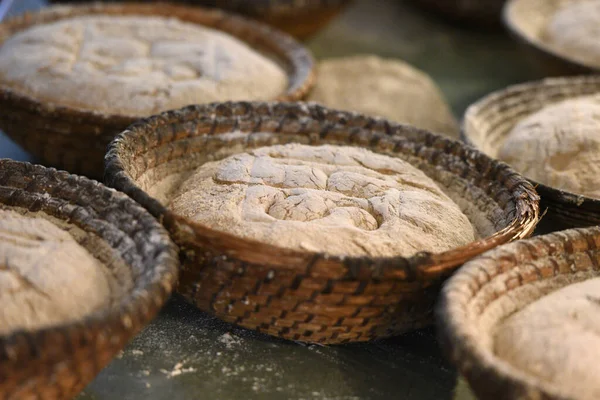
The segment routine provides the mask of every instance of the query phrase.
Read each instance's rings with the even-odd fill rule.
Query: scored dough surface
[[[524,176],[549,186],[600,199],[600,134],[600,96],[586,96],[567,100],[547,106],[525,118],[514,127],[499,150],[498,157],[514,167]]]
[[[0,45],[0,82],[37,99],[80,108],[124,115],[147,115],[192,104],[232,100],[273,100],[286,91],[288,81],[285,71],[274,62],[239,40],[225,33],[199,25],[162,17],[108,16],[99,15],[75,17],[32,27],[16,34]]]
[[[543,33],[542,37],[547,44],[565,56],[570,57],[579,61],[595,67],[600,67],[600,2],[596,1],[567,1],[552,17],[549,21]]]
[[[212,228],[282,247],[338,255],[409,256],[421,251],[440,252],[470,243],[475,239],[474,228],[459,208],[436,184],[421,171],[400,159],[375,153],[363,148],[327,145],[315,146],[288,144],[260,148],[199,166],[171,197],[169,206],[175,213]]]
[[[45,219],[25,216],[13,211],[0,209],[0,321],[0,336],[21,329],[35,329],[77,320],[93,312],[109,305],[111,300],[111,283],[102,264],[96,259],[67,232]]]
[[[545,296],[509,317],[495,329],[495,353],[518,369],[534,376],[558,388],[570,398],[577,399],[600,399],[600,386],[598,361],[600,357],[600,277],[586,281],[570,285]]]
[[[399,60],[386,59],[371,55],[354,56],[330,59],[321,61],[318,66],[318,83],[310,94],[308,100],[317,102],[329,107],[387,118],[396,122],[408,124],[452,137],[458,137],[458,126],[441,92],[429,76],[406,63]]]

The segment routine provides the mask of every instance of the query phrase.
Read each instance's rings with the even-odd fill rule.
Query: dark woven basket
[[[470,26],[491,30],[501,28],[501,14],[502,8],[506,0],[410,0],[414,5],[436,14],[452,21]]]
[[[516,85],[500,91],[490,94],[469,107],[466,112],[463,123],[463,137],[466,142],[473,145],[491,157],[495,157],[499,142],[519,121],[549,104],[576,97],[600,93],[600,77],[586,76],[582,77],[551,78],[540,81]],[[600,224],[600,200],[568,192],[532,181],[541,198],[541,211],[548,211],[546,218],[555,223],[557,228],[582,227]]]
[[[544,28],[548,20],[563,0],[507,0],[502,15],[503,22],[510,33],[517,41],[523,50],[524,55],[528,58],[533,66],[544,76],[560,76],[590,74],[597,73],[600,69],[583,63],[556,51],[549,46],[540,38],[540,34]]]
[[[589,228],[568,230],[513,243],[497,248],[465,264],[448,282],[443,289],[436,312],[440,342],[448,357],[466,378],[477,397],[483,399],[511,400],[515,399],[546,400],[566,400],[571,398],[562,394],[554,387],[536,377],[518,369],[496,355],[492,347],[493,342],[490,337],[498,323],[542,297],[568,285],[600,276],[600,228]],[[486,313],[493,306],[494,312]]]
[[[171,3],[182,3],[206,7],[214,7],[247,16],[266,23],[300,39],[305,39],[313,35],[322,29],[353,0],[222,0],[172,0]],[[55,3],[81,3],[89,0],[50,0]],[[122,2],[127,0],[104,0],[104,2]],[[170,2],[163,0],[149,0],[153,2]]]
[[[90,236],[79,243],[105,264],[115,263],[131,270],[133,288],[113,308],[98,311],[79,321],[32,331],[18,331],[6,336],[0,336],[0,399],[70,399],[84,388],[95,376],[156,314],[170,294],[178,275],[177,250],[167,233],[153,217],[128,197],[93,181],[56,170],[10,160],[0,160],[0,208],[17,209],[44,213],[85,231]]]
[[[185,259],[178,290],[193,303],[227,321],[288,339],[310,342],[337,343],[368,340],[388,336],[430,324],[432,316],[432,308],[442,280],[468,259],[501,243],[528,236],[534,229],[538,216],[538,197],[529,183],[507,167],[458,142],[414,128],[356,114],[331,110],[315,104],[297,103],[247,103],[241,102],[194,106],[161,114],[135,124],[113,141],[106,158],[106,182],[130,195],[164,223],[182,249]],[[407,160],[448,188],[450,197],[463,204],[472,204],[465,211],[472,221],[481,218],[489,222],[489,230],[483,238],[466,246],[438,254],[420,253],[408,258],[341,257],[288,249],[244,239],[208,228],[175,215],[147,193],[146,189],[169,174],[192,170],[208,160],[276,142],[280,144],[292,142],[360,146]],[[240,135],[220,135],[233,131],[244,133]],[[271,134],[252,135],[253,131]]]
[[[17,92],[0,82],[0,127],[17,143],[45,164],[94,177],[102,177],[103,159],[108,143],[120,132],[142,115],[112,115],[50,103]],[[259,49],[274,55],[288,70],[289,88],[277,100],[297,100],[303,98],[314,84],[314,63],[311,55],[305,48],[289,36],[259,23],[219,11],[178,5],[160,4],[133,4],[105,5],[96,4],[69,7],[51,7],[8,20],[0,25],[0,45],[14,33],[35,25],[82,15],[100,14],[111,15],[136,15],[167,16],[215,28],[228,33]]]

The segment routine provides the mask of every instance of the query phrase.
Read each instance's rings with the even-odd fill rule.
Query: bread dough
[[[534,376],[558,388],[571,399],[600,399],[600,369],[597,364],[600,356],[600,277],[567,286],[540,299],[512,315],[495,328],[495,353],[518,369]]]
[[[529,178],[552,187],[600,199],[600,134],[600,96],[587,96],[568,100],[547,106],[525,118],[514,127],[499,150],[498,157],[517,169],[521,173]]]
[[[440,91],[428,75],[399,60],[388,60],[372,55],[355,56],[321,61],[318,66],[318,82],[308,99],[329,107],[383,117],[393,121],[408,124],[454,137],[458,137],[458,127]]]
[[[99,15],[75,17],[32,27],[10,37],[0,48],[0,82],[43,101],[114,114],[143,116],[192,104],[233,100],[273,100],[286,91],[288,81],[285,71],[274,62],[228,34],[199,25],[162,17],[116,16]]]
[[[173,195],[169,207],[176,213],[209,227],[282,247],[339,255],[410,256],[420,251],[440,252],[470,243],[475,239],[474,228],[456,204],[424,173],[401,159],[375,153],[363,148],[327,145],[313,146],[297,144],[264,147],[202,165],[189,177]]]
[[[600,67],[600,2],[596,1],[566,1],[550,19],[542,36],[543,40],[550,46],[558,52],[565,56],[594,67]]]
[[[71,235],[45,219],[25,216],[13,211],[0,209],[0,305],[0,336],[18,330],[30,330],[78,320],[103,307],[108,307],[111,300],[110,282],[103,265],[85,249],[75,241]]]

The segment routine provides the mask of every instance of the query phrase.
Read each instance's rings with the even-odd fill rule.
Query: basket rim
[[[488,156],[456,140],[452,140],[411,126],[389,122],[383,119],[370,117],[357,113],[332,110],[315,103],[245,102],[227,102],[193,106],[163,113],[140,121],[132,125],[113,140],[105,157],[105,181],[110,185],[126,193],[145,207],[171,230],[182,232],[191,237],[206,236],[238,241],[247,244],[250,252],[254,244],[260,243],[261,251],[267,249],[277,255],[281,265],[297,264],[299,260],[311,263],[318,261],[343,264],[349,271],[355,266],[370,265],[370,274],[378,279],[376,272],[377,267],[384,267],[398,272],[407,266],[417,279],[430,279],[444,276],[475,255],[503,243],[531,234],[539,218],[539,198],[530,183],[513,171],[506,164],[491,160]],[[180,113],[187,115],[209,115],[220,107],[228,109],[238,107],[246,109],[246,116],[253,116],[257,109],[266,108],[271,111],[276,109],[285,114],[297,112],[299,107],[318,116],[321,123],[326,124],[329,115],[346,121],[359,120],[364,121],[365,125],[383,123],[389,133],[394,129],[421,134],[424,142],[433,143],[447,151],[451,148],[458,148],[471,160],[482,160],[491,161],[496,174],[504,173],[516,179],[517,183],[509,189],[516,207],[515,216],[508,226],[489,237],[480,239],[462,247],[435,254],[424,252],[418,253],[410,257],[352,257],[336,256],[282,248],[248,240],[193,223],[177,216],[139,188],[128,173],[121,156],[131,147],[126,143],[146,136],[147,130],[169,121]],[[201,227],[202,234],[193,228]],[[394,138],[394,134],[390,133],[386,138]]]
[[[568,86],[574,84],[581,84],[592,82],[596,84],[600,84],[600,76],[586,75],[569,77],[553,77],[511,85],[486,95],[467,107],[461,123],[461,136],[464,141],[484,153],[471,139],[472,136],[468,129],[468,122],[479,119],[479,113],[494,104],[502,102],[506,96],[507,97],[532,90],[542,90],[547,87],[558,86]],[[600,212],[600,199],[590,197],[550,186],[529,178],[525,177],[528,181],[530,181],[539,192],[544,193],[556,199],[560,199],[560,203],[575,204],[579,207],[590,208]]]
[[[495,388],[518,390],[525,393],[531,393],[532,389],[543,394],[543,398],[558,400],[570,399],[551,385],[529,373],[519,369],[495,354],[492,350],[483,345],[479,339],[481,333],[476,329],[471,329],[477,322],[477,316],[467,312],[467,303],[476,296],[480,289],[495,277],[507,274],[531,263],[527,260],[520,262],[516,256],[519,252],[519,246],[527,247],[536,242],[541,242],[550,248],[555,241],[565,240],[565,234],[578,234],[589,242],[600,237],[600,226],[569,229],[531,238],[501,246],[469,261],[445,283],[435,310],[435,315],[438,326],[438,335],[446,357],[463,373],[467,375],[469,381],[493,383]],[[540,278],[537,282],[551,280],[561,276],[578,274],[584,272],[591,272],[600,277],[599,269],[579,270],[573,268],[559,274]],[[495,275],[479,262],[493,260],[501,257],[503,262],[501,270]],[[575,254],[582,251],[588,251],[589,247],[585,249],[572,249],[566,254]],[[536,302],[534,300],[519,307],[519,311]],[[506,392],[501,398],[510,398]],[[481,276],[485,276],[486,282],[482,283]],[[568,287],[570,283],[560,287]],[[530,285],[526,283],[520,287]]]
[[[316,72],[315,61],[309,50],[297,40],[288,34],[261,22],[222,10],[164,2],[144,3],[138,2],[114,3],[107,4],[97,2],[84,4],[52,5],[36,11],[28,11],[21,15],[8,18],[0,23],[0,45],[11,36],[20,31],[35,25],[86,15],[145,15],[175,18],[185,22],[198,24],[197,20],[207,17],[213,19],[215,23],[203,25],[226,33],[254,47],[243,35],[237,35],[224,25],[224,21],[231,26],[240,27],[246,32],[250,31],[270,46],[275,55],[288,64],[286,68],[288,87],[276,100],[285,101],[294,101],[305,97],[316,83]],[[114,123],[125,126],[146,115],[133,115],[110,112],[104,112],[88,108],[82,108],[41,99],[23,92],[0,81],[0,97],[12,103],[19,108],[33,111],[46,117],[65,120],[73,122],[89,121],[100,124]]]
[[[513,8],[517,3],[530,0],[507,0],[502,10],[501,17],[503,25],[507,28],[510,34],[518,41],[525,45],[534,49],[551,58],[573,67],[578,68],[583,74],[584,72],[591,73],[598,72],[600,67],[596,67],[585,62],[574,59],[558,52],[551,47],[547,45],[542,41],[528,35],[522,30],[520,25],[512,18],[513,12]]]
[[[108,334],[112,335],[124,333],[129,337],[151,321],[169,297],[177,282],[179,263],[177,246],[173,243],[164,228],[142,207],[124,194],[107,187],[97,181],[56,169],[10,159],[0,159],[0,173],[7,172],[13,180],[15,176],[25,178],[27,184],[25,188],[20,188],[11,184],[0,186],[22,192],[33,194],[40,194],[47,199],[63,200],[69,204],[89,209],[93,202],[73,201],[66,198],[56,197],[36,184],[38,180],[50,177],[57,186],[61,185],[67,187],[74,193],[86,192],[96,200],[109,199],[122,205],[122,213],[144,225],[145,233],[142,238],[131,237],[132,241],[145,244],[144,253],[149,253],[153,262],[145,271],[155,271],[150,280],[138,279],[133,281],[133,287],[120,299],[115,307],[97,310],[75,321],[60,323],[41,328],[26,330],[20,329],[0,336],[0,359],[4,358],[1,353],[6,352],[9,361],[18,362],[37,359],[40,352],[23,351],[11,353],[14,344],[25,341],[37,346],[46,337],[66,334],[70,335],[85,334],[95,338]],[[115,218],[110,224],[118,228],[124,226],[123,220]],[[13,204],[5,204],[10,207],[24,207],[17,202]],[[144,240],[150,235],[160,240],[150,241]],[[104,242],[103,232],[97,234]],[[120,249],[121,254],[132,249]],[[135,254],[142,254],[136,247]],[[23,347],[16,346],[17,350],[23,350]],[[67,221],[66,219],[53,215],[54,217]],[[130,263],[124,263],[130,268]],[[51,208],[56,208],[54,203]]]

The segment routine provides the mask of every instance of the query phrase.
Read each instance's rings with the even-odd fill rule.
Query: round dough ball
[[[397,122],[411,125],[434,132],[457,138],[459,134],[457,124],[440,90],[428,75],[399,60],[384,59],[373,55],[360,55],[351,57],[323,60],[318,64],[318,83],[307,99],[332,108],[363,113],[369,115],[382,117]]]
[[[289,144],[264,147],[202,165],[183,183],[171,199],[169,207],[176,213],[204,225],[239,236],[282,247],[345,256],[410,256],[420,251],[441,252],[472,242],[475,238],[474,228],[458,206],[424,173],[401,159],[375,153],[363,148],[327,145],[315,146]]]
[[[107,272],[101,262],[75,241],[71,235],[44,218],[24,216],[14,211],[0,209],[0,291],[0,335],[5,335],[16,330],[35,329],[78,320],[104,307],[109,307],[111,300],[111,289]]]
[[[496,328],[494,344],[496,354],[518,369],[534,376],[558,388],[570,398],[585,400],[600,399],[600,368],[597,363],[600,358],[600,278],[595,278],[587,281],[567,286],[540,299],[512,315]]]
[[[547,106],[520,121],[507,136],[498,153],[498,158],[510,164],[526,177],[552,187],[591,197],[600,198],[600,119],[600,96],[587,96],[568,100]]]
[[[600,2],[596,1],[568,1],[550,19],[543,35],[543,39],[554,49],[565,56],[574,59],[591,66],[600,67]]]

